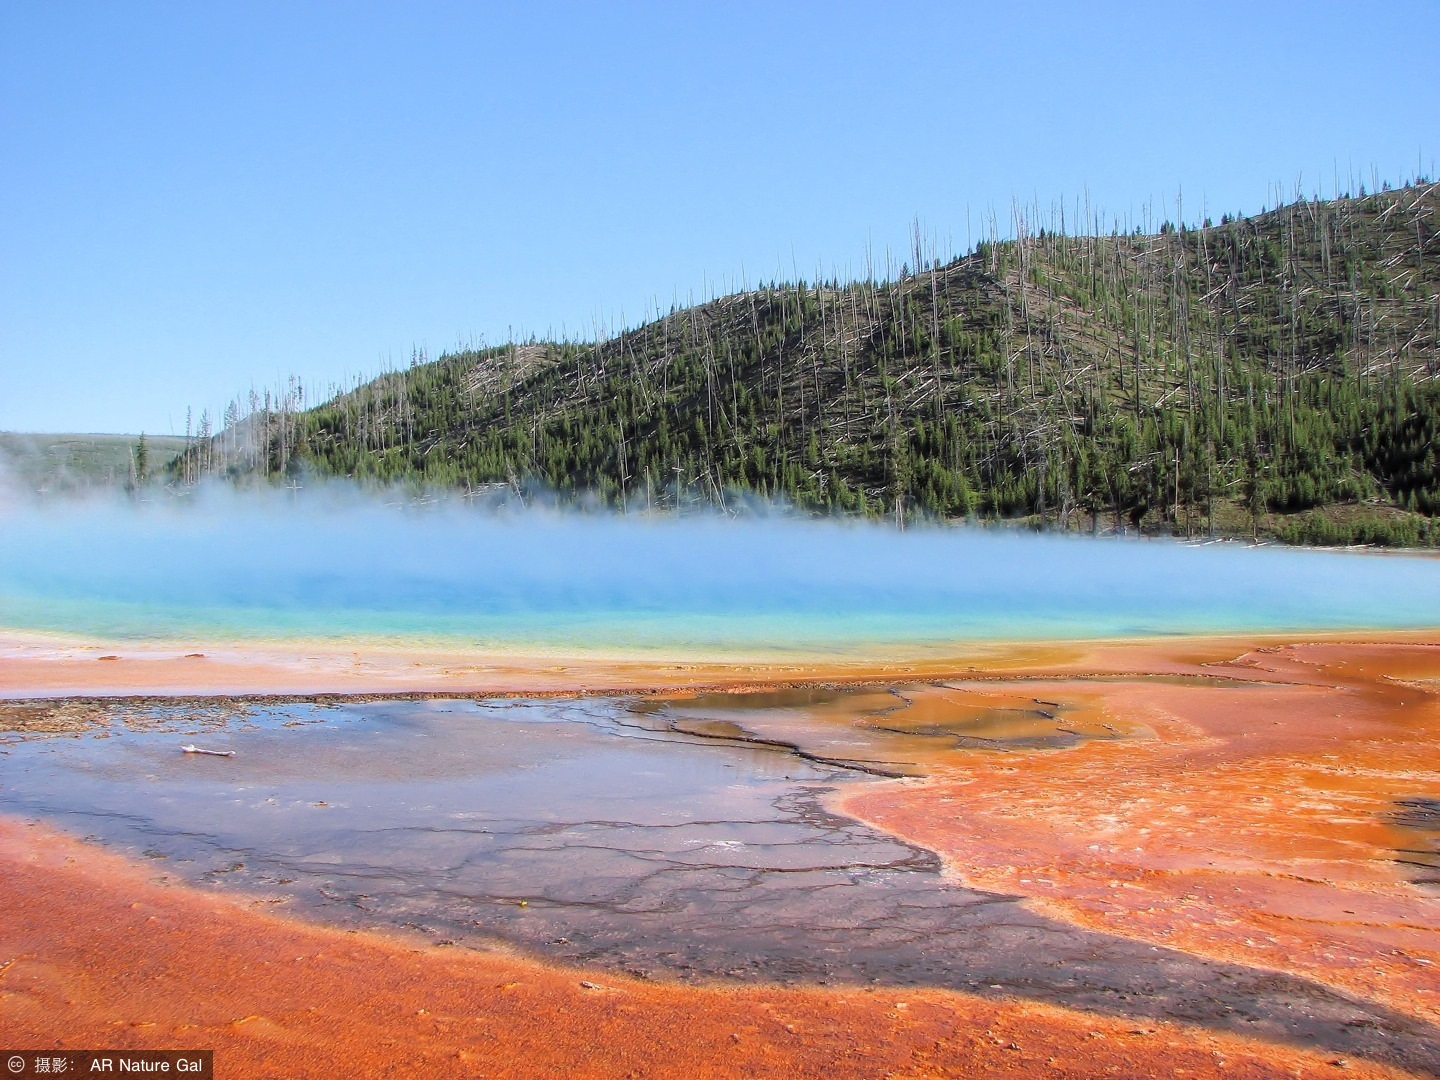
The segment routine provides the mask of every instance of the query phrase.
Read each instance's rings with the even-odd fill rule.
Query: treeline
[[[1437,185],[1419,181],[1400,189],[1326,201],[1301,199],[1268,213],[1190,228],[1165,224],[1154,234],[1103,232],[1090,220],[1074,236],[1059,223],[1016,214],[1013,240],[988,239],[966,256],[941,265],[921,252],[891,280],[775,284],[672,312],[616,337],[593,343],[532,342],[424,358],[306,410],[250,414],[226,426],[255,450],[226,466],[233,475],[318,473],[526,495],[536,489],[630,508],[709,503],[728,508],[744,492],[784,498],[803,508],[892,517],[1016,519],[1053,527],[1276,536],[1303,543],[1436,544],[1440,489],[1435,446],[1440,397],[1440,249],[1437,245]],[[224,432],[180,459],[171,471],[195,473]]]

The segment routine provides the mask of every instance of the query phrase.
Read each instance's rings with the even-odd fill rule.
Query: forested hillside
[[[585,344],[533,342],[449,355],[383,376],[304,411],[290,394],[230,416],[226,432],[195,446],[171,468],[174,476],[318,473],[469,488],[593,497],[624,508],[706,502],[728,507],[747,491],[786,498],[802,508],[877,515],[1021,519],[1062,528],[1275,536],[1298,542],[1440,543],[1436,434],[1440,421],[1440,184],[1418,183],[1395,190],[1330,201],[1301,200],[1262,215],[1142,234],[1075,235],[1016,219],[1018,239],[985,242],[954,262],[907,267],[887,282],[775,284],[679,310],[607,340]]]
[[[0,487],[11,484],[42,496],[72,494],[117,487],[132,487],[145,482],[152,467],[157,469],[184,451],[187,445],[183,438],[134,436],[107,434],[37,434],[0,432]]]

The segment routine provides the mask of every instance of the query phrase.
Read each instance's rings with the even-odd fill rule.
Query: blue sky
[[[125,3],[10,2],[0,17],[0,429],[183,433],[187,406],[218,412],[234,395],[297,375],[314,390],[464,342],[501,342],[513,333],[591,335],[596,325],[634,324],[655,308],[774,277],[864,274],[866,260],[906,259],[913,220],[944,250],[965,251],[994,211],[1003,230],[1014,199],[1042,208],[1084,197],[1129,223],[1202,215],[1272,206],[1278,189],[1331,192],[1335,184],[1436,174],[1440,7],[1434,0],[1372,4],[834,4]]]

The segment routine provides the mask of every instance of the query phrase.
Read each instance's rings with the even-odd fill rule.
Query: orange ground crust
[[[0,818],[0,1043],[6,1048],[214,1048],[220,1077],[437,1076],[441,1077],[808,1076],[1123,1076],[1258,1077],[1399,1076],[1394,1070],[1165,1024],[1110,1019],[1036,1004],[995,1001],[951,992],[843,989],[699,988],[643,983],[602,973],[554,968],[507,956],[418,947],[383,937],[324,929],[280,919],[229,898],[154,881],[144,868],[37,826]]]
[[[1005,663],[1013,657],[1011,648],[978,649],[960,662],[951,656],[841,661],[825,658],[651,659],[640,656],[547,655],[514,653],[456,653],[414,648],[368,646],[359,651],[303,644],[296,648],[257,643],[223,647],[191,643],[94,643],[60,637],[0,630],[0,698],[111,696],[293,695],[414,693],[483,694],[523,693],[532,694],[761,686],[796,681],[879,679],[947,674],[978,664]]]
[[[1073,713],[1155,734],[1048,753],[976,756],[927,780],[868,786],[844,802],[846,810],[944,854],[950,873],[966,884],[1029,896],[1050,915],[1204,956],[1295,973],[1432,1022],[1440,1017],[1440,901],[1406,880],[1393,855],[1407,837],[1384,821],[1398,797],[1440,796],[1440,651],[1433,634],[1385,635],[1370,644],[1219,639],[989,647],[954,656],[846,663],[676,663],[588,658],[439,656],[400,651],[349,653],[108,646],[0,635],[0,696],[245,693],[558,692],[942,678],[975,694],[1063,701]],[[11,822],[0,829],[0,1042],[18,1047],[215,1047],[222,1076],[436,1075],[1269,1076],[1398,1075],[1354,1058],[1341,1069],[1303,1051],[1154,1022],[1118,1022],[1071,1010],[936,991],[709,989],[658,985],[300,925],[188,888],[155,886],[145,870],[79,842]],[[1236,681],[1201,685],[1154,681],[1151,675],[1220,675]]]
[[[61,635],[0,629],[0,697],[382,694],[386,693],[523,694],[760,687],[786,683],[882,681],[1001,674],[1017,675],[1193,672],[1202,663],[1237,656],[1259,646],[1288,644],[1294,638],[1273,636],[1117,640],[1094,642],[997,643],[905,648],[878,648],[870,658],[822,656],[777,659],[773,656],[651,658],[637,653],[611,656],[443,650],[369,645],[357,650],[326,643],[250,643],[223,646],[190,642],[149,643],[90,641]],[[1431,632],[1386,632],[1373,640],[1386,644],[1429,643],[1437,637]],[[1345,642],[1344,635],[1318,635],[1305,640]]]
[[[1069,705],[1077,714],[1145,725],[1156,737],[1085,744],[1062,752],[989,756],[940,770],[931,779],[865,787],[839,804],[846,811],[941,853],[953,878],[975,887],[1031,897],[1049,914],[1083,925],[1212,958],[1308,977],[1434,1023],[1440,1019],[1440,895],[1409,882],[1394,849],[1424,841],[1388,823],[1399,799],[1440,793],[1440,646],[1334,643],[1268,647],[1226,659],[1202,649],[1194,671],[1246,680],[1232,685],[1177,685],[1141,680],[1105,682],[1045,677],[950,683],[983,694],[1024,694]]]

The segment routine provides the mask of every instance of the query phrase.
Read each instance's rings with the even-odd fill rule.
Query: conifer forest
[[[1086,209],[1021,212],[964,256],[945,262],[929,256],[918,236],[904,266],[868,280],[776,282],[667,312],[624,332],[589,341],[528,340],[447,353],[332,392],[311,408],[299,383],[232,403],[212,433],[209,415],[167,472],[177,485],[217,473],[237,481],[303,482],[312,475],[461,491],[491,500],[561,499],[629,510],[702,506],[738,513],[758,496],[806,510],[912,521],[967,519],[1063,530],[1273,538],[1298,544],[1440,545],[1440,475],[1435,444],[1440,423],[1440,185],[1420,180],[1402,187],[1326,200],[1301,198],[1258,215],[1130,231],[1107,229]]]

